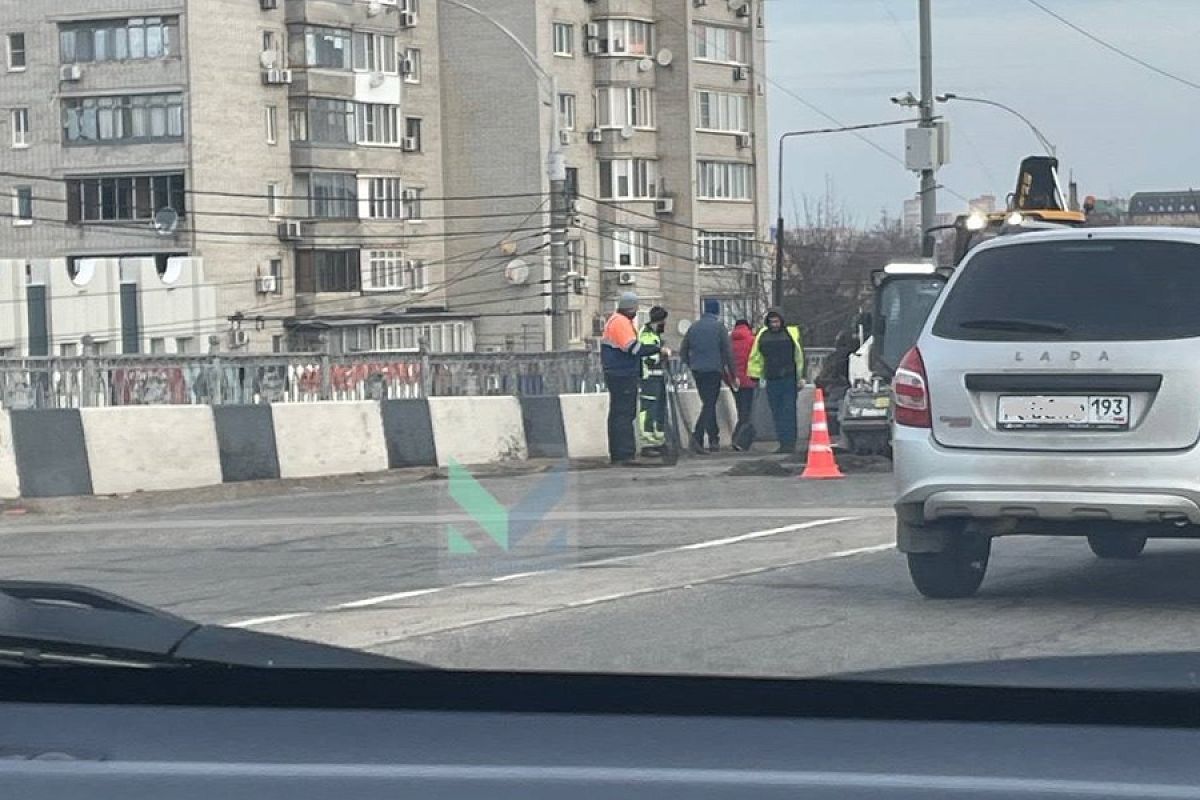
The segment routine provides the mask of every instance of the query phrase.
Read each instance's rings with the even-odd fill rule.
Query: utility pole
[[[568,251],[568,227],[570,212],[567,194],[566,163],[560,137],[560,117],[558,83],[557,76],[551,76],[550,83],[551,90],[552,136],[547,158],[547,171],[551,196],[551,330],[552,350],[559,351],[566,350],[569,337],[569,326],[566,283],[569,264]]]
[[[920,128],[931,128],[935,127],[932,49],[932,0],[919,0],[920,56]],[[936,225],[937,205],[935,168],[921,169],[920,188],[922,240],[922,256],[931,258],[934,254],[934,238],[930,230]]]

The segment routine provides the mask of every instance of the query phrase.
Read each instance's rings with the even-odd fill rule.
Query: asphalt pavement
[[[106,501],[69,513],[0,518],[0,577],[61,580],[96,586],[194,618],[364,648],[438,665],[474,668],[805,675],[1036,655],[1114,653],[1190,649],[1200,636],[1199,544],[1191,542],[1155,541],[1137,562],[1100,562],[1081,540],[1012,538],[996,541],[990,573],[978,598],[964,601],[925,601],[911,588],[902,556],[894,552],[889,475],[864,472],[839,481],[805,482],[780,470],[747,468],[745,460],[733,456],[685,461],[675,468],[610,469],[416,480],[411,476],[384,476],[311,486],[280,483],[239,499],[208,498],[204,503]]]

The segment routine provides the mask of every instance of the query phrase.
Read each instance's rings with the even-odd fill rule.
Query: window
[[[265,109],[265,118],[266,142],[271,145],[277,144],[278,140],[278,107],[274,105],[268,105]]]
[[[182,173],[171,174],[90,177],[67,180],[67,212],[69,222],[150,221],[156,212],[164,208],[172,208],[182,217],[186,214],[185,178]]]
[[[705,90],[697,91],[697,125],[699,129],[727,132],[746,133],[750,132],[750,100],[749,95]]]
[[[426,277],[426,269],[423,261],[417,260],[410,260],[405,263],[403,279],[405,287],[413,291],[423,291],[427,288]]]
[[[365,186],[365,192],[360,188],[360,195],[366,198],[365,217],[371,219],[401,219],[403,215],[402,194],[402,183],[399,178],[391,177],[370,177],[360,179],[360,185]]]
[[[407,117],[405,120],[405,137],[407,141],[405,149],[414,152],[419,152],[423,150],[422,141],[422,120],[419,118]]]
[[[569,342],[576,343],[582,341],[583,337],[583,311],[576,309],[574,310],[568,310],[567,315],[568,316]]]
[[[599,47],[601,53],[611,55],[647,56],[653,52],[653,23],[639,20],[625,19],[606,19],[598,22],[599,30]]]
[[[180,56],[179,18],[175,16],[86,21],[78,23],[64,23],[59,26],[60,58],[63,64],[154,59]]]
[[[570,200],[576,200],[579,196],[579,168],[575,167],[566,167],[565,196]]]
[[[557,56],[563,56],[570,57],[574,55],[574,30],[572,25],[568,23],[554,23],[553,29],[554,45],[554,54]]]
[[[313,172],[301,177],[307,186],[308,208],[308,215],[313,218],[338,219],[352,219],[357,217],[357,182],[353,173],[323,172]]]
[[[698,246],[697,261],[703,266],[726,267],[738,267],[753,260],[755,253],[755,235],[750,232],[711,232],[703,231],[698,234]]]
[[[382,145],[395,146],[399,144],[398,132],[399,106],[367,103],[359,103],[356,108],[357,126],[357,143],[367,145]]]
[[[33,195],[31,186],[20,186],[15,188],[13,198],[13,225],[31,225],[33,221]]]
[[[7,37],[7,63],[9,71],[24,71],[27,66],[27,54],[25,37],[25,33],[10,33]]]
[[[378,347],[381,351],[402,352],[419,352],[423,343],[431,353],[465,353],[474,351],[474,341],[473,330],[469,323],[461,322],[396,325],[380,325],[377,330]]]
[[[274,289],[273,294],[278,295],[283,295],[283,259],[270,259],[268,266],[268,274],[274,278]]]
[[[359,292],[361,284],[359,250],[298,250],[296,254],[296,293],[306,294],[328,292]]]
[[[622,129],[628,126],[644,129],[652,129],[655,124],[654,99],[654,90],[649,88],[629,87],[606,87],[596,90],[596,113],[598,126],[602,128]]]
[[[416,48],[407,48],[405,52],[405,58],[402,68],[405,82],[412,84],[420,84],[422,77],[422,66],[421,51]]]
[[[730,162],[700,161],[698,165],[698,196],[704,199],[733,200],[749,200],[753,198],[753,170],[751,165],[742,163]]]
[[[69,144],[93,144],[105,142],[137,143],[164,140],[177,140],[183,138],[183,97],[181,93],[162,93],[158,94],[126,95],[96,97],[70,98],[63,100],[64,140]]]
[[[653,244],[653,232],[644,230],[618,229],[611,232],[608,243],[611,250],[610,258],[606,260],[607,265],[614,269],[641,268],[654,266],[657,262]]]
[[[276,31],[267,30],[262,32],[262,51],[265,53],[279,53],[279,38]]]
[[[281,216],[280,209],[280,184],[275,182],[267,183],[267,195],[268,217],[275,218]]]
[[[354,33],[354,67],[355,71],[394,74],[398,74],[396,40],[394,36],[360,31]]]
[[[657,165],[655,161],[643,159],[600,160],[599,169],[599,194],[602,199],[653,199],[657,193]]]
[[[79,348],[77,343],[64,343],[59,345],[59,357],[70,358],[78,356]]]
[[[744,65],[749,63],[746,31],[740,29],[703,24],[697,24],[695,32],[695,52],[697,60]]]
[[[558,97],[559,124],[561,129],[569,131],[575,130],[576,126],[576,95],[567,93],[560,93]]]
[[[397,249],[365,250],[366,266],[363,276],[363,291],[395,291],[405,288],[404,279],[404,272],[405,260],[403,251]]]
[[[356,141],[355,116],[355,105],[350,101],[339,99],[311,97],[301,106],[291,110],[291,131],[293,141],[306,141],[317,144],[350,145]]]
[[[12,137],[12,146],[15,148],[24,148],[30,146],[30,117],[28,108],[19,108],[11,110],[10,121]]]
[[[181,354],[196,353],[195,341],[195,337],[177,337],[175,341],[176,347],[176,353]]]
[[[339,70],[351,70],[351,34],[349,30],[326,27],[308,26],[291,32],[289,42],[289,55],[291,63],[310,68],[319,68]]]
[[[422,203],[423,189],[419,188],[406,188],[403,192],[404,219],[415,222],[423,220]]]

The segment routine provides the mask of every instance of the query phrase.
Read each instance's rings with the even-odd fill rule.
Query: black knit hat
[[[668,315],[668,311],[664,307],[656,305],[649,310],[649,320],[652,322],[659,322],[667,319]]]

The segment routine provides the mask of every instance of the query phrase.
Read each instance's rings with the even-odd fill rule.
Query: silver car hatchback
[[[894,454],[898,548],[905,553],[916,589],[928,597],[963,597],[975,594],[986,572],[993,537],[1018,534],[1083,536],[1099,558],[1135,558],[1151,537],[1196,537],[1200,516],[1200,230],[1155,228],[1096,228],[1027,233],[979,245],[958,268],[933,309],[915,347],[903,360],[895,376]]]

